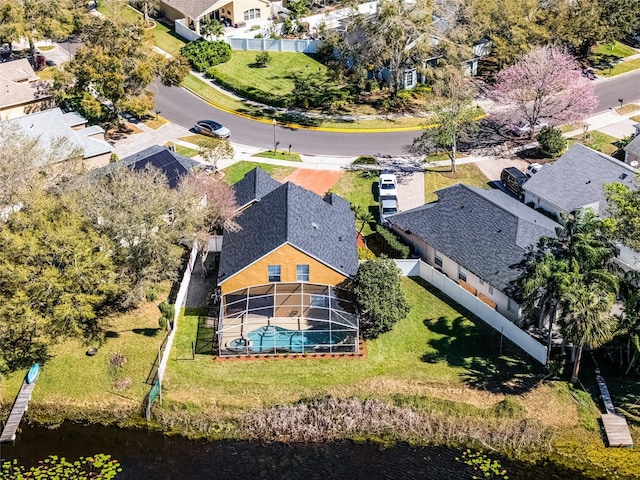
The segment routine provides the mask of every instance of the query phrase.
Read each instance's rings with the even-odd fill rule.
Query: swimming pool
[[[311,350],[318,345],[332,345],[344,340],[347,333],[343,332],[315,331],[311,330],[305,331],[291,330],[281,327],[268,325],[249,332],[246,336],[251,341],[250,350],[256,352],[268,351],[274,349],[285,350],[300,353]]]

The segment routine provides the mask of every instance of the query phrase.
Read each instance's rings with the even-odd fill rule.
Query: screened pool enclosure
[[[223,296],[217,333],[219,356],[252,355],[263,355],[279,353],[305,354],[310,353],[358,353],[359,326],[356,311],[346,290],[331,286],[305,283],[271,283],[238,290]]]

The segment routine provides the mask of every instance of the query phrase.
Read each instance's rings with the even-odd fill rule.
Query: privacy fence
[[[396,265],[401,269],[403,276],[418,276],[470,311],[490,326],[502,334],[536,360],[542,364],[546,364],[547,354],[547,348],[483,301],[420,259],[411,259],[407,260],[395,260]]]

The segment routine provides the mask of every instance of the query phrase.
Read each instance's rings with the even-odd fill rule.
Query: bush
[[[188,59],[192,67],[199,72],[205,72],[212,67],[219,64],[227,62],[231,59],[231,50],[230,45],[223,41],[208,41],[203,39],[199,39],[189,43],[181,48],[181,54]]]
[[[377,226],[377,232],[382,240],[381,252],[392,258],[396,258],[405,259],[409,256],[410,248],[401,242],[395,234],[385,227],[381,226]]]
[[[159,327],[164,328],[173,320],[175,313],[175,305],[171,304],[166,301],[162,301],[158,306],[158,307],[162,314],[159,320]]]
[[[376,158],[372,156],[360,156],[356,158],[356,160],[352,163],[355,165],[377,165],[378,163]]]
[[[560,130],[549,127],[543,127],[537,137],[542,153],[546,156],[555,157],[561,154],[567,148],[567,141]]]
[[[376,258],[375,254],[369,248],[365,247],[358,247],[358,259],[361,260],[372,260]]]
[[[271,62],[271,58],[270,54],[266,51],[262,51],[256,55],[254,65],[255,67],[262,68],[269,66],[270,62]]]
[[[127,363],[127,359],[125,355],[119,352],[115,352],[110,355],[109,362],[110,365],[115,368],[122,368]]]

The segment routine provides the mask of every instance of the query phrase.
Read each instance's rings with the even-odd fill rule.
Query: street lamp
[[[275,118],[273,119],[274,135],[274,154],[278,152],[276,152],[277,147],[276,140],[276,132],[277,122]]]

